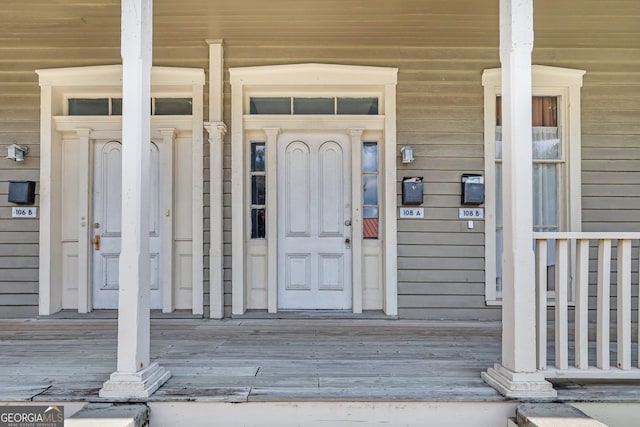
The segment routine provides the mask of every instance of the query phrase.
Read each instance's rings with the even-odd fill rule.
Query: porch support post
[[[152,0],[122,0],[121,52],[123,61],[122,176],[122,211],[121,252],[119,264],[119,299],[117,369],[99,392],[100,397],[122,400],[148,397],[170,378],[170,373],[155,362],[150,363],[150,320],[149,303],[150,281],[149,244],[149,211],[150,117],[151,56],[152,48]]]
[[[533,45],[533,0],[500,0],[500,54],[502,66],[503,183],[504,249],[503,259],[502,352],[502,363],[482,374],[483,379],[505,396],[515,398],[555,397],[556,393],[552,386],[536,368],[536,348],[535,261],[532,243],[532,120],[531,116],[532,78],[531,56]]]
[[[209,134],[210,172],[210,248],[209,256],[210,286],[210,319],[224,319],[224,291],[223,236],[223,138],[228,129],[222,121],[215,122],[205,123],[205,128]]]

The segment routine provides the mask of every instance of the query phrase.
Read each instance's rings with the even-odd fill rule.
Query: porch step
[[[566,404],[558,403],[526,403],[518,406],[516,410],[517,422],[517,427],[607,427],[607,425],[590,417],[574,407]]]
[[[97,403],[92,403],[87,405],[81,410],[65,421],[65,427],[149,427],[149,408],[143,404],[119,404]]]

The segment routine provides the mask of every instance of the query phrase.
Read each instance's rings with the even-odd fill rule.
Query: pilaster
[[[210,248],[209,256],[210,262],[209,268],[210,276],[210,319],[222,319],[224,315],[224,295],[223,234],[223,138],[227,131],[226,125],[222,122],[212,122],[204,124],[209,136],[208,141],[210,145]]]

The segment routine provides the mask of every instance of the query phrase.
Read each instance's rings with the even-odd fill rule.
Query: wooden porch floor
[[[500,322],[432,322],[393,320],[257,319],[214,321],[199,319],[152,319],[151,356],[172,372],[172,378],[151,397],[150,401],[442,401],[498,402],[506,400],[481,380],[480,373],[500,360]],[[112,319],[86,319],[0,320],[0,401],[100,401],[98,391],[116,367],[116,322]],[[640,401],[640,381],[610,384],[559,383],[559,401]]]

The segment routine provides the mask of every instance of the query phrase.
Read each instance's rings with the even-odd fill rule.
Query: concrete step
[[[149,427],[149,408],[143,404],[121,404],[99,403],[92,403],[87,405],[81,410],[65,421],[65,427]]]
[[[607,425],[590,417],[581,411],[574,407],[566,404],[558,403],[527,403],[518,406],[516,410],[517,427],[607,427]]]

